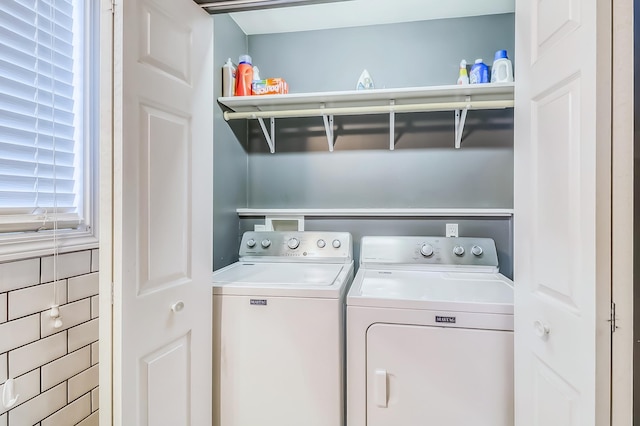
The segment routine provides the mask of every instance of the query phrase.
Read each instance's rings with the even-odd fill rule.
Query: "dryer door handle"
[[[374,379],[374,394],[375,402],[376,406],[383,408],[387,408],[388,404],[388,388],[387,371],[383,369],[376,369],[374,373],[375,378]]]

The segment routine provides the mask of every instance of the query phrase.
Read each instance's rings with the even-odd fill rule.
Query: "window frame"
[[[55,239],[57,251],[54,246],[54,231],[50,230],[21,232],[0,234],[0,262],[60,253],[98,248],[99,176],[100,102],[100,81],[99,77],[100,61],[100,0],[77,0],[83,4],[83,21],[84,34],[82,71],[84,75],[83,86],[83,95],[85,99],[81,113],[83,126],[82,131],[83,144],[82,149],[83,163],[82,190],[79,194],[83,201],[78,213],[84,219],[83,224],[79,229],[64,229],[56,231]]]

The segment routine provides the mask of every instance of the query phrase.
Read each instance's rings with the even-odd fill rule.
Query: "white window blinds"
[[[77,228],[83,223],[81,218],[83,157],[82,95],[83,81],[81,21],[76,12],[73,0],[1,0],[0,5],[0,232],[28,231],[53,228],[55,222],[57,228]]]

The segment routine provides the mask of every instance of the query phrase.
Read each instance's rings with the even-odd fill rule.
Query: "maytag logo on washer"
[[[265,299],[250,299],[250,305],[254,305],[265,306],[267,305],[267,300]]]
[[[436,323],[456,323],[456,317],[440,316],[436,316],[435,319]]]

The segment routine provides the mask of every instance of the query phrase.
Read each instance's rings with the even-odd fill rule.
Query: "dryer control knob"
[[[341,246],[341,242],[337,239],[335,239],[334,241],[333,239],[332,246],[335,248],[340,248]]]
[[[267,239],[263,240],[262,240],[261,244],[263,248],[267,248],[271,245],[271,241]]]
[[[465,251],[463,247],[461,246],[455,246],[453,250],[453,253],[458,256],[462,256],[463,255]]]
[[[483,254],[483,250],[480,246],[476,245],[474,245],[471,250],[472,254],[476,256],[479,256]]]
[[[432,256],[434,252],[433,247],[429,244],[425,244],[421,246],[420,252],[424,257],[428,257]]]
[[[293,238],[289,239],[287,244],[290,249],[295,249],[300,245],[300,241],[296,238]]]
[[[326,242],[322,239],[319,239],[317,242],[317,246],[320,248],[324,248],[326,246]]]
[[[248,243],[246,243],[249,248],[252,248],[256,246],[256,241],[253,239],[251,239],[246,242]]]

